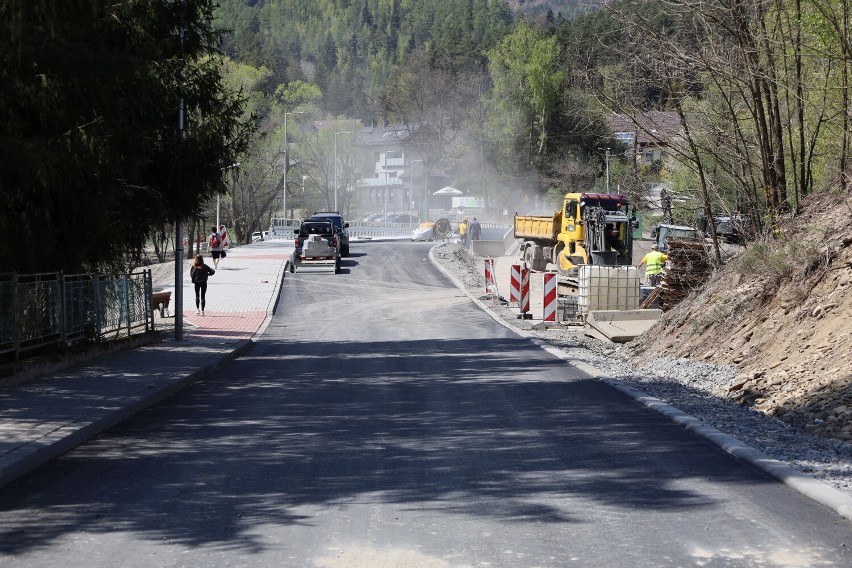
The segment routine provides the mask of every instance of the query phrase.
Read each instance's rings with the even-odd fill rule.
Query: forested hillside
[[[581,15],[596,11],[606,3],[602,0],[506,0],[508,4],[514,13],[534,20],[540,23],[559,23],[563,20],[571,20]]]
[[[274,86],[298,80],[308,80],[321,88],[323,109],[331,114],[368,119],[381,112],[381,101],[387,84],[396,69],[417,47],[423,47],[450,60],[457,69],[482,66],[485,52],[510,30],[513,15],[504,0],[433,0],[429,1],[297,0],[286,2],[245,2],[241,0],[222,1],[217,14],[217,26],[234,32],[224,41],[224,51],[243,64],[270,69],[269,83]]]
[[[676,220],[740,211],[757,233],[775,231],[778,216],[796,208],[804,196],[835,185],[847,191],[850,148],[850,57],[847,5],[814,0],[807,11],[797,2],[706,3],[695,0],[602,3],[599,10],[584,11],[595,4],[489,0],[229,0],[112,4],[96,0],[76,0],[58,5],[47,1],[3,3],[1,120],[4,162],[0,186],[5,204],[0,220],[29,252],[11,266],[52,268],[133,264],[145,242],[166,246],[176,221],[195,227],[214,213],[216,195],[222,195],[223,214],[239,241],[267,225],[285,193],[296,208],[329,207],[336,180],[354,180],[354,166],[334,157],[352,155],[354,140],[344,134],[365,125],[389,123],[419,129],[424,169],[484,197],[493,211],[514,210],[523,199],[553,198],[569,190],[604,190],[607,171],[613,188],[643,203],[648,183],[664,183],[674,191]],[[645,121],[647,111],[671,113],[677,129],[665,135]],[[663,156],[644,159],[640,136],[665,149]],[[629,131],[616,140],[611,120],[618,114]],[[61,245],[74,234],[76,246],[70,255]]]
[[[743,6],[683,0],[672,2],[613,2],[591,12],[575,4],[486,0],[349,0],[300,2],[223,2],[217,25],[233,30],[223,48],[241,64],[268,71],[258,89],[271,93],[283,86],[306,84],[316,89],[308,105],[313,116],[355,118],[363,122],[441,125],[435,135],[444,146],[430,153],[429,167],[483,193],[495,204],[508,205],[513,193],[557,196],[569,188],[602,189],[604,148],[612,148],[614,159],[609,168],[613,187],[643,201],[645,183],[667,183],[678,198],[677,220],[694,223],[698,217],[742,212],[755,232],[774,228],[777,215],[796,207],[805,195],[839,182],[845,189],[849,150],[849,46],[844,7],[822,0],[806,15],[799,3],[757,1]],[[616,113],[635,123],[633,129],[666,149],[664,157],[640,166],[635,133],[624,147],[613,139],[608,119]],[[680,125],[679,132],[665,138],[642,118],[647,111],[666,111]],[[305,98],[279,98],[283,112],[305,107]]]
[[[344,156],[350,154],[349,140],[335,137],[333,130],[350,131],[352,127],[342,122],[333,128],[330,120],[359,120],[363,125],[384,124],[427,125],[431,138],[417,149],[426,156],[424,168],[488,199],[494,209],[519,208],[521,198],[532,200],[549,192],[556,195],[573,186],[592,187],[603,179],[604,147],[615,147],[602,108],[586,93],[570,85],[564,66],[568,54],[557,33],[566,19],[526,17],[521,9],[540,7],[544,4],[511,5],[499,0],[437,0],[425,2],[358,0],[342,2],[300,0],[286,3],[224,1],[215,24],[228,32],[222,48],[233,60],[236,80],[257,104],[255,108],[261,118],[261,132],[254,150],[242,161],[236,193],[246,189],[266,203],[281,191],[281,176],[268,176],[268,165],[283,140],[283,117],[293,113],[296,124],[323,123],[315,138],[304,136],[301,127],[291,128],[287,137],[295,148],[308,148],[311,165],[303,162],[293,174],[306,180],[305,191],[293,192],[292,206],[305,208],[329,206],[331,170],[328,158],[339,141]],[[348,164],[342,164],[344,180],[349,178]],[[233,195],[230,203],[241,201],[240,195]]]

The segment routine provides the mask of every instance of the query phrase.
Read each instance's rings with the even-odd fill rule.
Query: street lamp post
[[[610,192],[610,153],[611,147],[601,148],[599,146],[598,150],[605,150],[605,171],[606,179],[605,177],[606,187],[606,193],[609,194]]]
[[[287,119],[288,115],[300,114],[304,114],[304,111],[296,111],[292,112],[284,112],[284,157],[285,161],[284,166],[284,172],[282,198],[283,218],[286,226],[287,213],[286,204],[287,176],[289,165],[289,148],[287,138]]]
[[[428,212],[426,209],[426,189],[424,184],[423,198],[421,202],[421,206],[420,208],[423,212],[423,218],[419,221],[424,221],[428,220]],[[413,164],[418,162],[423,163],[425,162],[422,159],[418,160],[413,160],[410,162],[411,166],[410,180],[411,192],[412,197],[414,193],[413,178]]]
[[[175,235],[176,239],[175,244],[175,300],[174,337],[175,341],[181,341],[183,337],[183,268],[184,256],[183,237],[181,219],[176,219]],[[185,102],[182,94],[179,101],[178,114],[178,121],[179,141],[183,144],[184,136],[184,124]],[[179,32],[180,50],[181,57],[183,57],[184,45],[184,30],[182,20]],[[181,89],[181,93],[183,93],[183,87],[184,69],[180,69]],[[183,183],[183,176],[179,179]]]
[[[383,200],[384,204],[383,206],[384,210],[384,214],[383,218],[385,227],[386,227],[388,222],[387,217],[388,217],[387,213],[388,181],[388,177],[389,171],[385,169],[386,170],[380,170],[375,173],[384,174],[384,181]]]
[[[337,138],[339,134],[350,134],[352,131],[346,131],[344,132],[335,132],[334,139],[334,207],[333,210],[338,211],[337,193],[338,191],[338,171],[337,148]]]

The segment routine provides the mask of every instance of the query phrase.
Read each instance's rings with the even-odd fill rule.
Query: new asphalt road
[[[277,311],[261,339],[239,358],[186,389],[0,490],[0,562],[1,566],[174,566],[435,567],[852,566],[852,528],[846,520],[543,350],[495,322],[430,264],[426,243],[354,243],[340,275],[298,272],[284,279]]]

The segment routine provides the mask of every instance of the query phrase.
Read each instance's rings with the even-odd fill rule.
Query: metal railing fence
[[[15,353],[15,359],[25,352],[52,344],[68,343],[87,339],[101,341],[127,336],[140,331],[154,330],[153,314],[151,304],[152,286],[151,273],[148,269],[135,273],[113,276],[93,274],[65,275],[59,272],[20,275],[16,274],[0,274],[0,354]]]
[[[354,238],[384,238],[407,237],[411,235],[412,231],[418,227],[420,223],[416,222],[408,223],[355,222],[352,222],[348,230],[350,236]],[[505,225],[493,223],[481,223],[483,239],[502,239],[506,229]],[[457,228],[457,224],[453,224],[453,230]]]

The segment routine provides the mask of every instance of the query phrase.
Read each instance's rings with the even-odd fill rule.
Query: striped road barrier
[[[520,287],[519,304],[520,318],[526,319],[530,309],[530,269],[524,266],[520,269]]]
[[[510,281],[509,304],[519,304],[520,302],[521,267],[519,264],[514,264],[510,266]]]
[[[494,269],[494,258],[484,258],[485,270],[485,293],[492,295],[492,298],[497,296],[497,288]]]
[[[554,273],[543,273],[544,283],[543,287],[544,293],[543,312],[542,321],[556,321],[557,305],[557,275]]]

